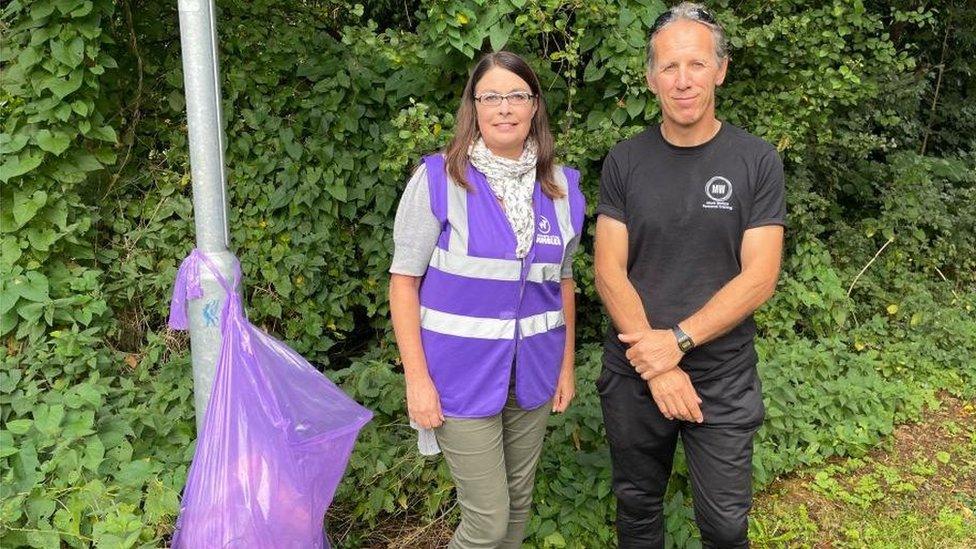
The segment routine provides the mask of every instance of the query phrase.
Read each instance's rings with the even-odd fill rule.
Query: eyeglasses
[[[490,92],[475,95],[474,99],[483,105],[490,106],[500,106],[503,100],[507,100],[510,106],[523,106],[529,104],[537,95],[527,92],[521,91],[517,91],[506,94],[501,94]]]
[[[660,14],[653,24],[650,31],[650,35],[653,35],[665,25],[671,21],[674,17],[674,9],[672,8]],[[718,25],[716,20],[708,11],[703,8],[695,8],[690,11],[690,13],[693,19],[712,25]]]

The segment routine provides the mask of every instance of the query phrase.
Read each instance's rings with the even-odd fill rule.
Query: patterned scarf
[[[477,170],[485,175],[492,191],[503,203],[506,216],[512,227],[517,239],[516,257],[523,258],[531,247],[535,219],[532,203],[532,199],[536,177],[537,146],[533,140],[527,140],[521,158],[514,160],[494,155],[484,143],[481,137],[469,148],[469,158],[471,163]]]

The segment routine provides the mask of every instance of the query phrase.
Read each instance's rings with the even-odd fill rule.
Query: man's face
[[[670,24],[654,36],[653,41],[655,57],[653,67],[648,70],[647,81],[651,90],[658,98],[665,122],[689,129],[701,124],[708,124],[714,120],[715,100],[715,88],[723,82],[728,62],[719,62],[716,56],[712,33],[705,25],[686,20],[679,20]]]

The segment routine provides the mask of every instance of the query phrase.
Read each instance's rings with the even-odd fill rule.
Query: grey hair
[[[719,63],[729,59],[729,49],[728,40],[724,29],[720,24],[704,21],[698,17],[698,10],[708,11],[702,4],[685,1],[667,10],[671,13],[671,18],[652,33],[648,39],[646,58],[646,68],[649,72],[653,67],[655,58],[653,39],[659,32],[673,23],[680,20],[692,21],[706,26],[712,34],[716,57]]]

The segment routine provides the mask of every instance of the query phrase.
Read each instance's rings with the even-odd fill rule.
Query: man
[[[754,340],[753,311],[773,294],[780,267],[785,219],[783,167],[775,147],[715,117],[715,88],[724,81],[728,64],[727,42],[723,29],[701,5],[685,2],[662,14],[652,27],[647,56],[647,81],[662,110],[662,122],[612,148],[603,165],[596,234],[595,262],[597,289],[613,323],[605,342],[604,369],[597,382],[612,456],[619,546],[623,548],[663,548],[663,501],[679,434],[685,450],[693,491],[695,514],[705,547],[748,547],[747,518],[751,503],[751,465],[753,438],[764,417]]]

